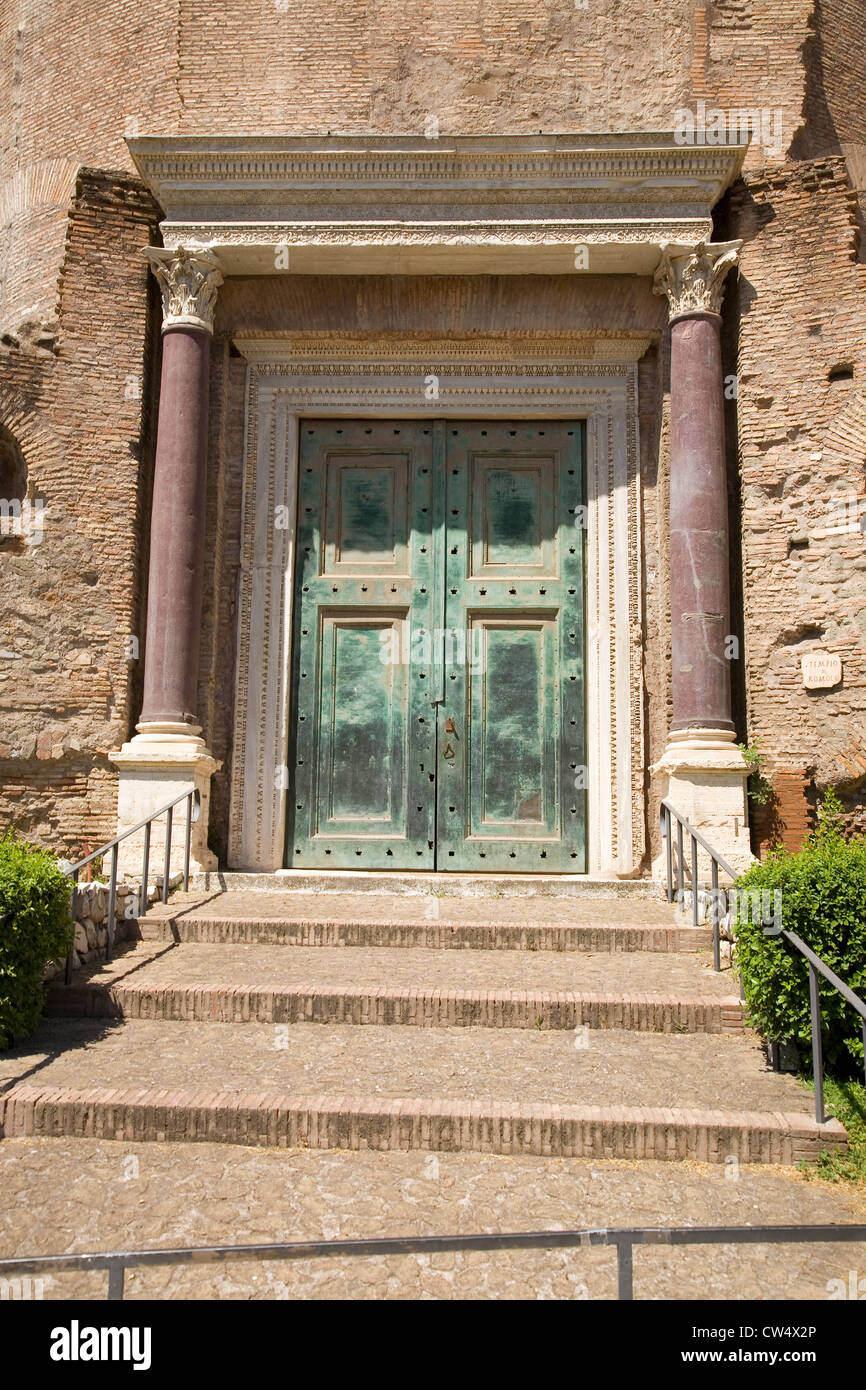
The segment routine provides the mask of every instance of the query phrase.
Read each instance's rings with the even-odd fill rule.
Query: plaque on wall
[[[838,654],[825,651],[813,651],[802,656],[801,664],[804,687],[808,689],[817,689],[830,688],[840,683],[842,678],[842,660]]]

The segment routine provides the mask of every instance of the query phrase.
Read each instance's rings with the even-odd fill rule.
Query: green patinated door
[[[295,867],[541,872],[585,871],[583,430],[577,422],[333,421],[301,422],[294,634],[293,728],[286,863]]]

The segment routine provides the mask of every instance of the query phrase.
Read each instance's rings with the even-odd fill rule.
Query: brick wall
[[[866,339],[856,191],[866,186],[862,0],[587,0],[462,0],[441,7],[424,0],[339,7],[316,0],[153,1],[145,11],[120,0],[8,0],[0,17],[0,419],[22,444],[36,492],[49,504],[40,547],[0,547],[5,649],[0,675],[0,814],[47,841],[95,841],[113,831],[114,776],[106,754],[129,732],[138,708],[141,663],[127,661],[127,642],[142,633],[158,318],[139,247],[156,238],[157,211],[133,178],[124,133],[423,131],[433,116],[442,132],[666,129],[684,105],[764,108],[778,124],[778,148],[754,140],[745,176],[720,216],[717,234],[746,237],[742,277],[727,310],[739,323],[739,387],[731,471],[741,517],[744,669],[735,673],[743,737],[757,738],[781,774],[802,768],[809,799],[830,781],[839,787],[853,824],[866,824],[866,557],[860,535],[818,536],[834,489],[866,493],[863,401]],[[201,709],[215,753],[227,761],[213,788],[216,837],[223,835],[231,726],[244,363],[231,355],[227,337],[240,309],[257,328],[422,325],[425,301],[409,281],[394,280],[377,299],[347,279],[320,285],[283,281],[264,294],[231,282],[223,289],[213,363],[207,592],[202,649]],[[666,344],[641,366],[641,419],[644,480],[648,762],[659,754],[668,719]],[[508,326],[596,326],[635,302],[611,284],[594,299],[587,281],[582,300],[541,293],[540,324],[528,298],[515,292]],[[841,654],[846,674],[839,690],[807,692],[799,675],[799,656],[818,645]],[[485,323],[487,285],[463,285],[461,311],[475,327]],[[850,365],[854,375],[827,380],[831,368]],[[141,398],[124,390],[140,378]]]
[[[729,231],[746,239],[735,301],[739,319],[738,402],[748,734],[779,768],[804,767],[818,791],[833,783],[851,801],[852,823],[863,822],[863,787],[866,782],[866,539],[859,529],[832,530],[842,512],[839,499],[850,496],[849,522],[866,498],[866,267],[858,261],[856,202],[841,157],[748,173],[731,198]],[[843,663],[843,683],[830,690],[806,690],[802,681],[801,657],[814,649],[838,653]],[[840,363],[846,371],[838,380],[829,379]]]
[[[74,848],[106,838],[116,830],[116,785],[108,754],[127,734],[136,712],[138,669],[130,639],[140,638],[153,430],[152,413],[142,405],[153,398],[154,342],[146,323],[152,293],[140,248],[154,237],[157,209],[133,178],[84,170],[80,176],[71,208],[59,299],[59,335],[52,350],[26,341],[0,345],[0,418],[18,440],[28,467],[30,488],[45,506],[40,543],[0,547],[0,571],[4,616],[4,654],[0,678],[0,824],[9,820],[46,843]]]

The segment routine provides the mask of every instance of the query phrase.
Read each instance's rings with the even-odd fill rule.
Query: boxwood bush
[[[43,996],[43,976],[47,963],[63,959],[71,948],[74,931],[69,912],[70,883],[63,875],[53,855],[24,843],[10,831],[0,841],[0,1046],[5,1046],[34,1027],[41,1011]]]
[[[793,854],[777,848],[738,880],[737,890],[781,891],[782,926],[798,934],[832,970],[862,998],[866,998],[866,839],[861,837],[846,841],[841,826],[841,805],[830,788],[819,810],[818,824],[802,850]],[[737,895],[736,958],[752,1024],[769,1041],[790,1040],[795,1044],[804,1070],[811,1070],[811,1029],[808,966],[804,958],[780,936],[767,936]],[[829,1073],[846,1078],[862,1065],[863,1049],[860,1018],[827,981],[819,982],[825,1064]]]

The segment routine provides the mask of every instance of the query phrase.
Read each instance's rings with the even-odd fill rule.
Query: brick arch
[[[13,433],[0,423],[0,498],[7,500],[22,500],[27,496],[28,480],[28,473],[26,461],[17,439]]]
[[[33,495],[43,477],[51,474],[56,466],[62,463],[66,452],[62,441],[50,422],[45,411],[29,402],[23,390],[12,383],[0,381],[0,447],[4,436],[12,439],[23,460],[27,475],[28,495]]]

